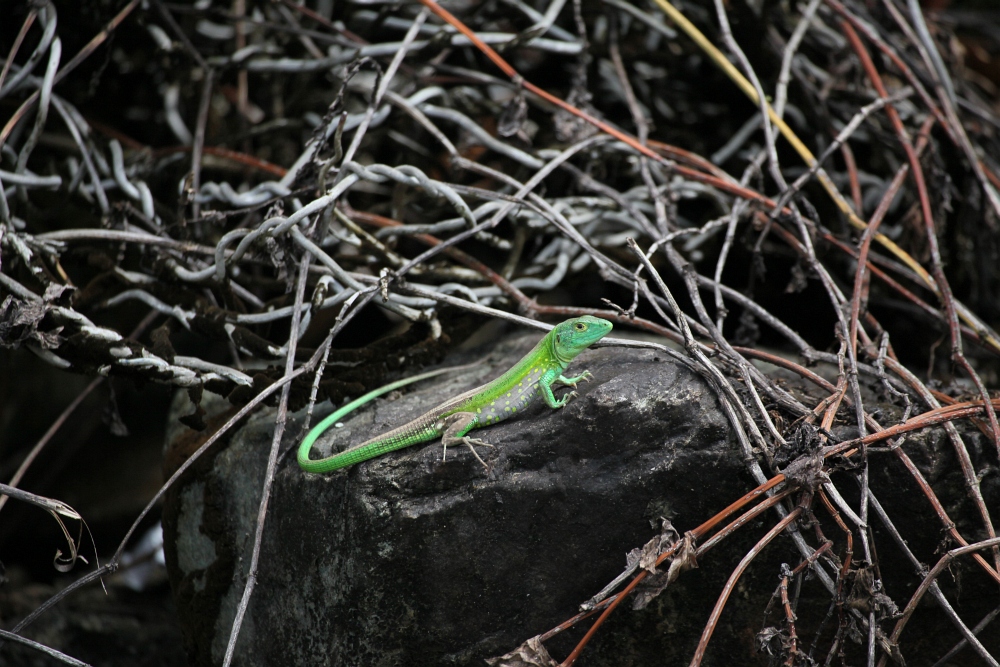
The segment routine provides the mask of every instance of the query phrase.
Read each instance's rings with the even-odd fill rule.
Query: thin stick
[[[223,666],[227,667],[231,664],[240,630],[256,583],[260,552],[270,496],[280,451],[280,447],[287,419],[288,400],[291,384],[289,383],[283,386],[280,398],[258,512],[255,535],[248,572],[243,594],[237,609],[231,629],[224,659]],[[304,300],[305,288],[311,256],[310,252],[304,252],[299,263],[299,272],[295,297],[295,304],[287,346],[285,375],[289,376],[294,372],[295,354],[301,320],[301,306]]]
[[[76,409],[96,387],[103,382],[105,378],[95,378],[62,412],[28,454],[8,483],[12,487],[17,487],[22,478],[37,456]],[[9,499],[7,495],[0,495],[0,511]]]
[[[701,665],[709,641],[712,635],[727,601],[740,577],[752,561],[763,549],[767,544],[780,534],[803,513],[803,506],[797,507],[768,531],[743,558],[731,574],[711,613],[693,657],[690,663],[690,667],[697,667]]]

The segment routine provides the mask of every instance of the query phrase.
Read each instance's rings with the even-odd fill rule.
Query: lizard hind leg
[[[445,420],[445,429],[442,437],[443,453],[441,461],[445,461],[447,447],[462,444],[468,446],[470,450],[478,461],[489,471],[488,466],[475,450],[475,446],[493,447],[493,445],[482,440],[465,435],[475,425],[476,415],[470,412],[460,412],[448,416]]]
[[[490,467],[479,455],[475,450],[475,446],[483,446],[493,448],[495,446],[491,444],[476,438],[471,438],[467,436],[458,439],[466,445],[475,457],[486,470],[489,471]]]
[[[458,441],[465,444],[476,458],[486,470],[486,472],[489,472],[490,468],[489,464],[485,462],[476,450],[476,445],[483,447],[493,447],[489,442],[484,442],[478,438],[470,438],[468,435],[463,438],[458,438]]]

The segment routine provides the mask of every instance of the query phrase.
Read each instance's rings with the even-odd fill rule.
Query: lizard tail
[[[369,392],[343,406],[315,425],[304,438],[298,449],[297,460],[300,466],[304,471],[312,473],[320,473],[332,471],[345,466],[334,461],[339,455],[335,454],[323,459],[313,460],[308,457],[315,441],[332,426],[359,407],[382,395],[413,383],[447,373],[466,369],[477,365],[481,362],[476,363],[434,370],[390,383]]]

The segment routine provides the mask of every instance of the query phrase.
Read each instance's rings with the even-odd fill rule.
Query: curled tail
[[[356,461],[345,462],[340,453],[325,458],[316,460],[309,459],[309,455],[313,445],[320,436],[333,425],[359,407],[384,394],[413,383],[447,373],[469,368],[478,364],[468,364],[468,365],[439,369],[396,381],[383,386],[369,392],[343,406],[315,425],[304,438],[298,449],[297,458],[298,463],[304,471],[312,473],[320,473],[332,471],[350,465]]]

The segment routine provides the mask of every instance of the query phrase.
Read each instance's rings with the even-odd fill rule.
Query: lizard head
[[[575,357],[585,349],[608,334],[612,329],[612,322],[588,315],[567,320],[556,326],[553,332],[553,350],[560,359],[567,362]]]

